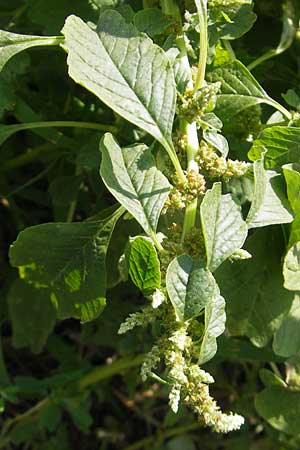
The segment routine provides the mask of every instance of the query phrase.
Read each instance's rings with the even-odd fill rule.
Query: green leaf
[[[32,352],[37,353],[41,352],[49,336],[53,330],[56,320],[56,313],[55,308],[50,299],[51,292],[46,288],[36,288],[32,285],[30,285],[21,280],[16,280],[9,291],[8,300],[10,315],[12,321],[13,335],[13,345],[17,348],[30,347]]]
[[[164,15],[160,9],[156,8],[147,8],[137,12],[134,17],[134,25],[139,31],[144,33],[151,37],[164,33],[174,22],[171,18]]]
[[[210,271],[206,269],[204,261],[199,259],[193,260],[189,255],[181,255],[173,260],[168,267],[166,277],[166,283],[167,291],[176,314],[178,320],[182,321],[190,319],[199,315],[205,306],[211,302],[215,296],[217,291],[217,286],[214,278]]]
[[[138,236],[130,240],[130,243],[125,254],[128,268],[128,272],[133,282],[143,293],[146,297],[152,294],[155,290],[160,288],[161,281],[160,264],[155,247],[150,240],[142,236]]]
[[[220,295],[219,288],[217,294],[205,308],[205,327],[203,339],[201,345],[200,353],[198,363],[201,365],[213,358],[217,351],[217,337],[223,333],[225,329],[226,318],[225,307],[225,302],[224,298]]]
[[[131,24],[127,24],[125,20],[117,11],[107,10],[101,13],[97,31],[93,30],[79,18],[73,15],[67,18],[65,25],[62,31],[65,37],[65,42],[61,45],[68,53],[69,74],[74,81],[80,84],[93,93],[102,101],[123,117],[149,133],[162,144],[173,158],[175,157],[171,136],[175,110],[176,92],[173,70],[165,53],[146,36],[142,34]]]
[[[100,147],[102,151],[102,159],[100,171],[101,176],[106,186],[111,193],[133,216],[139,223],[148,235],[153,237],[155,233],[162,208],[168,196],[170,186],[166,177],[156,168],[154,159],[149,148],[142,144],[121,149],[111,134],[106,133],[103,137],[101,141]]]
[[[227,327],[233,336],[248,336],[254,345],[261,347],[266,345],[280,325],[291,306],[294,294],[283,288],[283,282],[281,260],[283,243],[281,234],[275,229],[266,228],[257,231],[248,238],[245,248],[253,255],[252,259],[223,264],[215,275],[221,290],[221,294],[226,298]]]
[[[101,1],[97,0],[78,1],[70,0],[51,0],[51,8],[46,8],[45,5],[44,0],[27,0],[26,4],[28,4],[28,12],[27,14],[31,22],[40,26],[45,34],[54,34],[59,33],[67,16],[71,14],[76,14],[85,20],[89,20],[93,22],[97,22],[99,15],[99,10],[95,5]],[[113,0],[103,0],[103,5],[112,6],[117,3]]]
[[[274,171],[264,171],[264,162],[262,158],[261,160],[255,161],[253,166],[254,170],[254,192],[250,210],[246,219],[249,228],[263,227],[268,225],[288,223],[292,222],[294,218],[291,212],[285,193],[285,188],[282,175]]]
[[[300,164],[287,164],[282,167],[285,178],[286,178],[288,199],[295,215],[300,213]],[[299,144],[300,146],[300,141]]]
[[[213,130],[204,130],[203,135],[204,139],[221,153],[222,156],[226,158],[229,152],[229,147],[227,139],[222,135]]]
[[[286,93],[284,94],[282,94],[281,93],[282,97],[289,106],[291,106],[296,109],[299,109],[300,105],[300,98],[296,92],[292,89],[288,89]]]
[[[289,357],[300,354],[300,298],[299,294],[295,294],[291,307],[288,313],[281,324],[279,328],[276,332],[274,336],[273,348],[276,354],[285,357]]]
[[[233,254],[237,250],[241,248],[247,236],[247,226],[242,218],[240,208],[232,199],[230,194],[221,195],[221,183],[215,183],[212,189],[207,192],[201,204],[200,211],[201,220],[206,250],[207,260],[207,267],[212,271],[216,270],[219,265]]]
[[[56,306],[60,318],[74,317],[79,318],[84,322],[91,320],[98,316],[105,306],[106,278],[105,258],[111,235],[117,221],[123,213],[124,209],[120,208],[115,213],[103,220],[78,223],[52,223],[29,227],[19,234],[18,238],[10,249],[10,262],[15,267],[19,267],[20,274],[23,279],[37,287],[48,287],[51,292],[51,299]]]
[[[17,34],[6,31],[0,30],[0,72],[7,62],[15,55],[20,52],[32,47],[43,46],[50,46],[59,45],[63,39],[59,36],[55,37],[49,37]]]
[[[292,163],[300,163],[300,127],[298,128],[275,126],[265,129],[261,134],[259,138],[255,140],[248,154],[249,159],[253,161],[261,158],[262,153],[265,153],[265,164],[266,168],[271,169],[280,167],[285,164]]]
[[[261,416],[273,427],[278,430],[291,435],[298,435],[300,427],[300,393],[298,392],[282,386],[270,386],[257,395],[255,401],[255,406],[258,413]]]
[[[283,268],[284,282],[284,287],[291,291],[300,291],[300,241],[298,241],[289,249],[285,257],[284,262]]]
[[[275,107],[277,107],[277,103],[268,96],[268,95],[248,70],[241,62],[236,60],[228,64],[220,66],[213,71],[207,74],[207,81],[212,82],[221,82],[221,90],[217,97],[217,104],[215,112],[225,124],[229,123],[244,110],[257,104],[265,103]]]
[[[213,22],[217,30],[219,38],[228,39],[236,39],[242,36],[250,30],[256,20],[256,14],[253,13],[253,2],[250,0],[245,0],[242,2],[238,1],[226,3],[222,2],[218,3],[219,2],[212,3],[209,8],[210,18],[210,22]]]

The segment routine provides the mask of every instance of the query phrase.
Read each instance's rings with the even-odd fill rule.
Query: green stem
[[[234,51],[230,43],[227,39],[223,39],[225,40],[222,40],[223,45],[225,49],[228,53],[229,55],[231,60],[235,60],[236,58],[235,52]]]
[[[208,41],[207,18],[207,7],[206,0],[199,0],[197,3],[196,1],[199,19],[200,36],[199,45],[199,53],[198,70],[195,85],[194,87],[195,91],[199,90],[203,85],[205,78],[206,67],[207,63]]]
[[[102,131],[109,131],[113,133],[116,132],[116,127],[109,125],[100,124],[87,122],[69,121],[45,121],[41,122],[34,122],[12,125],[7,125],[7,130],[11,130],[11,135],[14,129],[15,132],[24,130],[40,128],[57,127],[75,127],[87,129],[92,129]]]
[[[198,151],[199,147],[199,143],[198,139],[196,123],[189,124],[188,122],[182,120],[181,125],[182,131],[186,134],[187,138],[187,167],[188,171],[193,170],[198,173],[199,169],[198,165],[195,161],[195,156]],[[189,231],[195,226],[197,209],[197,198],[195,198],[186,208],[183,227],[182,238],[182,242]]]
[[[292,120],[292,114],[283,106],[275,100],[271,99],[267,100],[265,100],[265,103],[268,104],[276,109],[284,115],[288,120]]]
[[[90,372],[81,378],[78,384],[79,390],[83,390],[89,386],[97,383],[129,369],[139,366],[144,360],[144,355],[142,354],[134,357],[125,357],[116,361],[109,365],[100,366],[95,368]]]

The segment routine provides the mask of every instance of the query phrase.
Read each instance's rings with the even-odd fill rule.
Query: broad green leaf
[[[218,95],[217,106],[215,112],[225,124],[230,122],[244,110],[258,104],[265,103],[275,107],[276,109],[276,102],[272,100],[244,65],[240,62],[236,60],[235,61],[217,68],[213,71],[207,74],[207,81],[212,82],[221,82],[221,91]]]
[[[295,214],[300,214],[300,164],[287,164],[282,167],[284,175],[286,180],[287,188],[287,193],[290,204]],[[300,146],[300,141],[299,144]]]
[[[205,326],[203,340],[201,344],[199,359],[198,363],[203,364],[213,358],[217,351],[217,337],[223,333],[225,329],[226,318],[225,307],[225,300],[220,294],[218,288],[216,296],[212,300],[205,308]]]
[[[254,345],[261,347],[266,345],[280,325],[291,306],[295,294],[283,288],[282,265],[281,266],[282,249],[284,245],[280,232],[276,229],[265,228],[257,231],[248,238],[245,248],[253,255],[252,259],[240,261],[227,262],[222,265],[215,275],[223,296],[226,300],[227,326],[231,334],[235,336],[248,336]]]
[[[22,280],[16,280],[9,291],[8,300],[10,315],[12,321],[13,335],[13,343],[14,347],[19,348],[29,346],[34,353],[39,353],[44,346],[48,337],[53,330],[56,320],[56,313],[55,308],[51,301],[51,293],[49,289],[45,288],[36,288],[32,285],[28,284]]]
[[[287,223],[292,222],[294,218],[292,214],[287,200],[285,196],[285,188],[282,175],[270,170],[265,171],[263,158],[262,160],[255,161],[253,166],[254,170],[254,192],[250,210],[246,219],[249,228],[263,227],[269,225]]]
[[[174,156],[171,136],[175,109],[176,91],[173,70],[163,50],[154,44],[146,35],[142,34],[131,24],[127,24],[125,20],[117,11],[107,10],[101,13],[97,31],[93,30],[77,16],[68,17],[62,32],[66,38],[62,46],[68,53],[69,74],[74,81],[80,84],[93,93],[101,100],[123,117],[149,133],[163,145],[170,154]]]
[[[298,435],[300,427],[300,394],[298,391],[294,391],[286,387],[280,386],[270,386],[258,394],[255,399],[255,406],[258,413],[273,427],[278,430],[291,435]]]
[[[296,294],[293,300],[293,302],[290,310],[284,319],[279,328],[276,332],[274,336],[273,348],[276,354],[285,357],[289,357],[300,354],[300,298],[299,294]]]
[[[221,187],[221,183],[215,183],[212,189],[207,192],[201,204],[200,211],[201,220],[206,250],[207,260],[207,267],[212,271],[216,270],[219,265],[233,254],[237,250],[241,248],[247,236],[247,226],[242,218],[240,208],[232,199],[230,194],[222,195]]]
[[[142,236],[138,236],[138,237],[131,239],[126,253],[126,259],[128,268],[128,272],[135,285],[142,291],[145,296],[151,295],[155,290],[160,288],[161,279],[160,268],[160,264],[155,247],[150,240]]]
[[[213,300],[216,295],[217,290],[217,286],[214,278],[210,271],[206,269],[204,261],[199,259],[193,260],[189,255],[181,255],[173,260],[168,267],[166,277],[166,285],[168,294],[175,311],[178,320],[182,321],[190,319],[199,315],[205,306],[209,304]]]
[[[284,282],[284,287],[291,291],[300,291],[300,241],[298,241],[289,249],[285,257],[284,262],[283,268]]]
[[[117,143],[111,134],[106,133],[102,139],[100,146],[102,153],[102,158],[100,174],[107,188],[112,194],[133,216],[139,223],[148,235],[152,236],[155,234],[159,218],[164,204],[168,196],[170,186],[166,177],[156,168],[154,158],[152,157],[151,150],[143,144],[127,147],[122,149]]]
[[[151,37],[164,33],[174,22],[171,18],[164,15],[160,9],[156,8],[147,8],[137,12],[134,17],[134,25],[139,31],[144,33]]]
[[[261,158],[262,153],[265,153],[265,166],[269,169],[280,167],[285,164],[292,163],[300,163],[300,127],[296,128],[291,127],[273,126],[272,127],[265,129],[261,134],[259,138],[255,140],[248,154],[249,159],[253,161]]]
[[[62,37],[50,37],[27,35],[17,34],[6,31],[0,30],[0,72],[5,65],[13,56],[22,51],[32,47],[43,46],[48,46],[59,45],[62,41]]]
[[[51,292],[51,299],[58,311],[58,316],[62,318],[73,317],[80,318],[82,322],[91,320],[99,315],[105,306],[106,276],[105,258],[111,235],[117,221],[125,210],[120,208],[114,213],[104,220],[76,223],[52,223],[29,227],[20,233],[16,241],[10,248],[10,262],[14,267],[18,267],[22,278],[38,288],[47,287]]]

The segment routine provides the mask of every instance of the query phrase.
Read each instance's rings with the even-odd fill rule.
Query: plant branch
[[[205,75],[207,62],[208,40],[207,21],[207,0],[197,0],[196,3],[199,19],[200,36],[199,41],[199,53],[198,70],[195,84],[194,89],[196,91],[200,89],[203,85],[205,79]]]

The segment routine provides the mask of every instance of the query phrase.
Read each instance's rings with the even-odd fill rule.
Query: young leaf
[[[105,305],[106,277],[105,258],[111,235],[117,221],[123,213],[124,209],[120,208],[114,213],[104,220],[78,223],[52,223],[29,227],[20,233],[16,241],[10,248],[10,261],[13,266],[19,268],[21,277],[37,287],[47,287],[51,292],[51,299],[57,307],[59,318],[75,317],[80,318],[82,322],[92,320],[100,314]]]
[[[237,250],[241,248],[247,236],[247,225],[243,220],[241,215],[240,208],[232,199],[230,194],[221,195],[221,183],[215,183],[212,189],[207,192],[202,202],[200,209],[200,214],[206,250],[207,260],[207,267],[212,271],[216,270],[219,265],[229,257]]]
[[[299,294],[295,294],[292,305],[288,313],[281,324],[279,328],[274,335],[273,348],[276,354],[287,358],[296,355],[300,355],[300,298]]]
[[[228,64],[220,66],[213,71],[207,74],[207,80],[210,82],[221,82],[221,91],[218,95],[217,106],[215,112],[220,118],[224,124],[229,123],[244,110],[250,107],[258,104],[265,103],[277,108],[278,104],[272,99],[268,95],[244,65],[240,62],[236,60]]]
[[[298,241],[289,249],[285,257],[284,262],[283,268],[284,282],[284,287],[291,291],[300,291],[300,241]]]
[[[36,288],[32,285],[28,284],[21,280],[16,280],[9,291],[8,298],[8,302],[10,314],[12,320],[13,334],[13,346],[19,349],[28,345],[33,353],[40,353],[48,337],[51,333],[54,327],[56,320],[56,313],[55,308],[50,299],[50,290],[46,288]]]
[[[173,70],[165,53],[145,35],[140,33],[132,24],[127,24],[125,20],[117,11],[107,10],[101,13],[97,31],[93,30],[77,16],[69,16],[62,31],[65,37],[65,41],[62,45],[68,54],[69,75],[77,82],[93,93],[101,100],[123,117],[149,133],[165,147],[172,158],[176,157],[172,143],[171,135],[175,109],[176,91]]]
[[[248,154],[250,160],[254,161],[261,158],[263,152],[265,155],[265,166],[269,169],[274,169],[288,163],[300,163],[300,127],[296,128],[290,127],[272,126],[272,127],[265,129],[261,134],[259,138],[255,140]]]
[[[182,321],[190,319],[199,315],[205,306],[211,302],[215,296],[217,291],[217,286],[214,278],[210,271],[206,269],[204,261],[199,259],[193,260],[189,255],[181,255],[173,260],[167,269],[166,280],[167,291],[176,314],[178,320]]]
[[[160,288],[161,279],[160,268],[160,264],[155,247],[150,240],[142,236],[131,239],[125,255],[128,268],[128,272],[135,285],[142,291],[145,296],[151,295],[155,290]]]
[[[6,31],[0,30],[0,72],[5,65],[13,56],[22,51],[32,47],[43,46],[52,46],[59,45],[62,41],[62,37],[57,36],[51,37],[38,36],[17,34]]]
[[[226,319],[225,306],[225,302],[224,298],[220,295],[219,288],[217,294],[209,304],[205,308],[205,327],[203,339],[201,346],[199,358],[198,363],[202,365],[208,361],[213,358],[217,351],[217,342],[216,338],[224,332],[225,328]]]
[[[293,221],[293,216],[291,212],[286,198],[284,192],[284,188],[283,179],[281,175],[274,171],[264,171],[264,161],[262,159],[254,162],[254,193],[250,209],[246,220],[249,228],[253,228],[262,227],[275,224],[289,223]]]
[[[162,208],[167,198],[170,186],[166,177],[156,168],[154,159],[149,148],[142,144],[121,149],[111,134],[106,133],[103,137],[101,141],[100,147],[102,151],[102,160],[100,170],[100,174],[107,188],[112,194],[136,219],[148,235],[153,237],[155,233]]]

